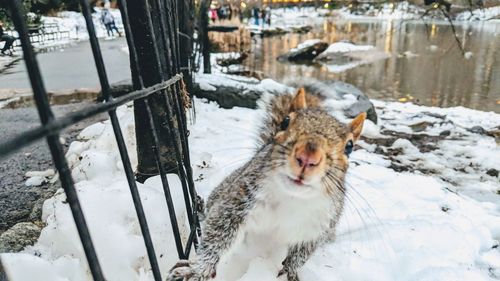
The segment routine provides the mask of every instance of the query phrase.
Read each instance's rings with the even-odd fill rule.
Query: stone
[[[451,131],[449,130],[444,130],[446,131],[442,131],[439,135],[445,137],[449,136],[451,135]]]
[[[470,132],[478,134],[487,134],[487,132],[483,127],[479,126],[473,126],[472,128],[466,129]]]
[[[344,98],[345,95],[353,95],[357,100],[357,102],[353,103],[350,107],[344,110],[346,115],[353,118],[357,116],[360,112],[367,112],[367,119],[377,124],[377,114],[375,108],[373,104],[369,99],[361,90],[354,86],[350,84],[343,82],[339,81],[335,81],[327,85],[333,88],[339,97],[340,98]]]
[[[302,48],[293,49],[289,52],[286,54],[282,55],[278,57],[278,60],[283,61],[291,61],[295,62],[300,61],[311,61],[328,48],[328,43],[322,42],[321,41]]]
[[[486,174],[493,177],[499,177],[499,171],[493,168],[492,168],[488,170],[487,170]]]
[[[18,223],[0,235],[0,252],[4,253],[15,252],[19,252],[27,246],[33,245],[37,240],[43,228],[31,222],[22,222]]]
[[[205,98],[211,101],[215,101],[223,108],[229,109],[236,106],[254,109],[258,108],[257,107],[257,102],[264,93],[255,90],[242,88],[238,87],[233,87],[225,85],[219,85],[212,91],[202,90],[199,85],[195,83],[194,86],[194,95],[200,98]]]

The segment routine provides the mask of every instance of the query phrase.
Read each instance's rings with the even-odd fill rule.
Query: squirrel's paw
[[[277,277],[286,276],[286,280],[289,281],[300,281],[300,278],[299,280],[297,272],[291,271],[289,271],[284,268],[280,270]],[[282,280],[281,278],[280,280]]]
[[[166,281],[201,281],[208,280],[215,277],[215,270],[208,267],[201,268],[187,260],[179,260],[170,271]]]
[[[180,261],[176,263],[170,271],[166,281],[186,281],[197,280],[193,278],[191,278],[195,275],[190,263],[188,260],[180,260]]]

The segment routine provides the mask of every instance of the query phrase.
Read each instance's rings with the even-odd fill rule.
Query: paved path
[[[36,56],[40,65],[45,85],[48,91],[57,91],[81,88],[99,88],[99,82],[89,42],[85,41],[52,52],[40,53]],[[109,80],[113,83],[126,79],[130,79],[130,70],[128,54],[121,49],[126,46],[126,42],[125,38],[118,38],[113,40],[100,40],[100,44]],[[12,89],[30,91],[30,86],[24,62],[25,61],[21,60],[13,66],[0,74],[0,89],[4,91],[7,89]]]

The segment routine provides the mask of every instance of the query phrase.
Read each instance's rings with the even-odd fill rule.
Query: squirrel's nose
[[[298,164],[301,168],[313,167],[318,165],[319,164],[321,160],[321,156],[317,149],[309,149],[314,145],[306,144],[305,149],[300,147],[297,151],[296,156],[296,160]]]

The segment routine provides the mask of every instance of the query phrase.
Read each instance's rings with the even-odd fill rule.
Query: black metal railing
[[[56,119],[51,108],[36,57],[30,41],[30,35],[20,0],[8,0],[11,17],[19,36],[33,92],[35,102],[41,121],[40,126],[0,143],[0,159],[41,138],[46,138],[55,166],[58,171],[61,185],[66,195],[91,272],[94,280],[99,281],[106,280],[100,265],[81,205],[59,137],[61,130],[99,113],[108,112],[116,140],[144,240],[153,275],[156,281],[164,280],[161,275],[150,232],[138,190],[134,173],[116,113],[116,108],[131,101],[142,105],[146,108],[147,116],[145,121],[136,120],[136,126],[146,126],[154,142],[150,149],[154,151],[157,166],[162,183],[178,256],[181,259],[187,259],[192,248],[197,246],[200,230],[197,212],[197,196],[193,180],[187,138],[188,133],[184,102],[185,88],[181,71],[181,64],[175,56],[179,54],[179,45],[176,0],[155,0],[160,9],[164,9],[168,19],[167,23],[162,22],[162,33],[169,37],[165,39],[169,58],[175,60],[173,72],[169,77],[154,85],[146,87],[141,75],[140,66],[129,19],[126,0],[118,0],[130,53],[132,73],[134,74],[138,84],[135,91],[116,97],[112,96],[105,66],[93,24],[90,6],[88,0],[80,0],[81,5],[87,28],[104,101]],[[178,175],[181,181],[184,195],[184,201],[190,226],[190,231],[186,245],[183,245],[166,174],[167,170],[159,150],[163,144],[158,137],[159,127],[166,128],[170,136],[170,144],[174,151]],[[166,114],[162,124],[156,124],[151,108],[150,99],[159,95],[165,97],[163,107]],[[150,30],[153,30],[151,14],[146,12]],[[153,52],[158,56],[166,55],[155,48]],[[143,0],[145,10],[149,10],[148,0]],[[155,47],[158,39],[152,38]]]

